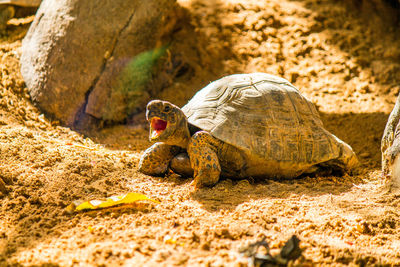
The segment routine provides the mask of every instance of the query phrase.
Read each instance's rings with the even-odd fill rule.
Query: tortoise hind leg
[[[191,139],[188,146],[188,152],[190,159],[191,165],[194,171],[194,179],[193,183],[196,187],[211,186],[218,182],[220,176],[221,170],[220,164],[218,158],[215,146],[212,144],[215,143],[215,138],[205,131],[201,131],[194,134]]]
[[[306,176],[315,177],[322,176],[322,177],[334,175],[335,176],[340,176],[344,175],[345,172],[343,168],[338,161],[334,160],[332,160],[312,166],[304,171],[301,175],[302,176]]]

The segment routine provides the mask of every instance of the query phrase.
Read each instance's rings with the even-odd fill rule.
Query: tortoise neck
[[[176,128],[176,129],[173,135],[173,138],[169,138],[169,139],[166,143],[170,145],[178,146],[186,150],[189,143],[190,138],[191,138],[188,126],[188,122],[187,122],[186,118],[181,121],[181,122]]]
[[[188,126],[187,120],[185,120],[182,126],[181,128],[180,126],[180,132],[178,135],[178,136],[180,140],[178,140],[177,145],[178,146],[183,147],[181,148],[187,149],[187,147],[189,143],[190,138],[191,138]]]
[[[176,144],[175,145],[180,147],[186,150],[189,143],[190,137],[188,129],[186,132],[182,133],[182,134],[179,139],[178,137],[176,140]]]

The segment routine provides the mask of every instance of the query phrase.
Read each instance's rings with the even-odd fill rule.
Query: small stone
[[[200,244],[200,248],[203,250],[209,251],[210,249],[210,244],[207,240],[206,242],[204,242]]]

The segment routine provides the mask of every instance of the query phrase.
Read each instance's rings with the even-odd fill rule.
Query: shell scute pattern
[[[295,162],[299,164],[313,164],[326,161],[340,156],[340,148],[336,141],[334,136],[324,129],[317,111],[313,104],[285,79],[262,73],[254,74],[241,74],[228,76],[210,84],[197,93],[182,109],[188,118],[188,122],[210,133],[215,137],[244,151],[250,155],[255,155],[260,158],[282,162]]]

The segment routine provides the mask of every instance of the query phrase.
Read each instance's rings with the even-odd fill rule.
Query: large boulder
[[[167,49],[168,39],[177,19],[175,0],[114,0],[92,1],[68,0],[44,0],[41,5],[31,26],[22,43],[21,72],[34,102],[46,113],[58,119],[66,125],[73,126],[87,122],[88,117],[102,120],[121,121],[147,102],[151,96],[157,93],[162,88],[162,82],[157,82],[158,74],[162,72],[156,63]]]

